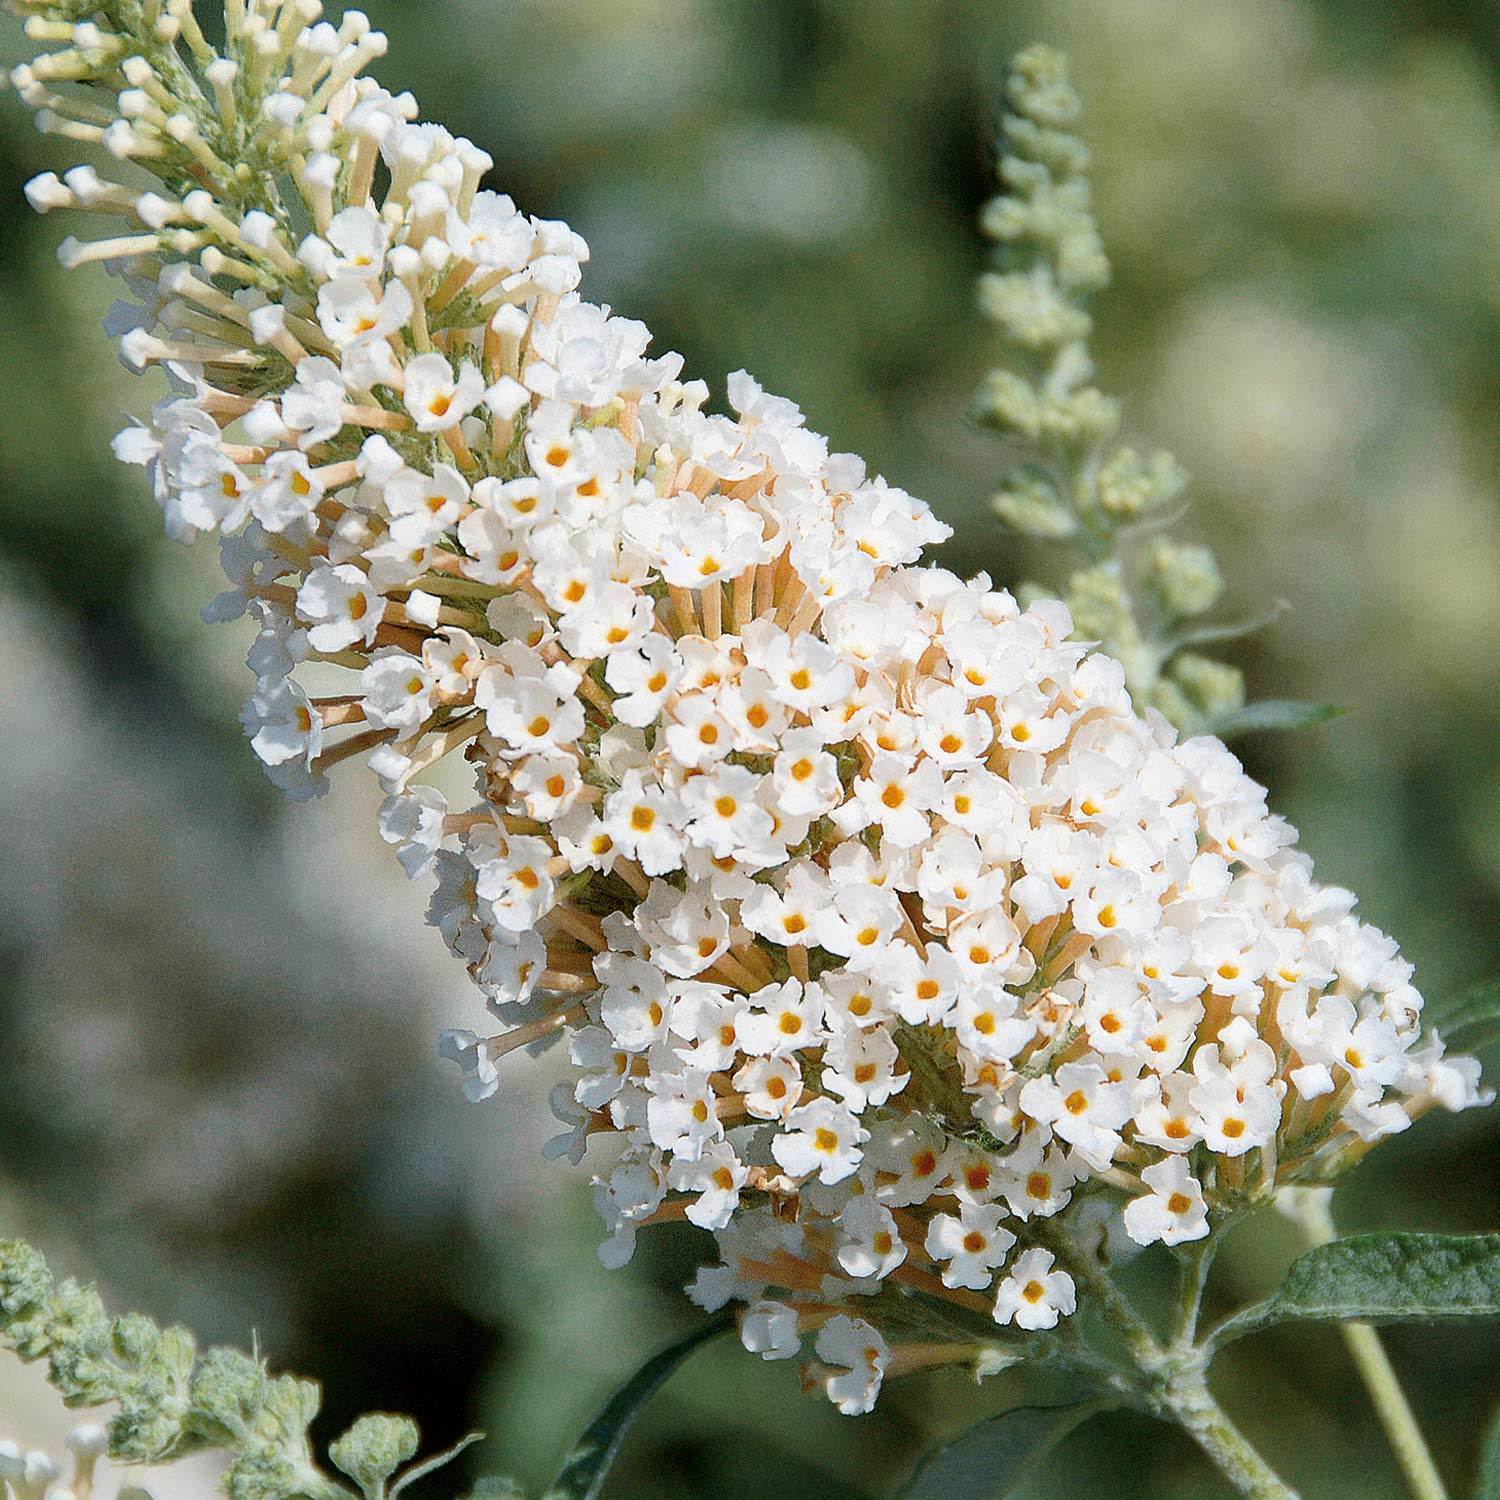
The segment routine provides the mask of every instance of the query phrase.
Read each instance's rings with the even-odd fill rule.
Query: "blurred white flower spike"
[[[972,1356],[975,1324],[1046,1331],[1075,1310],[1073,1221],[1104,1213],[1139,1243],[1188,1241],[1285,1184],[1323,1182],[1427,1110],[1479,1102],[1478,1066],[1422,1031],[1422,999],[1394,942],[1356,917],[1351,893],[1318,885],[1289,828],[1223,745],[1133,710],[1119,663],[1070,640],[1070,614],[919,561],[949,531],[925,506],[807,428],[797,406],[733,375],[726,416],[637,323],[582,298],[583,239],[480,186],[491,159],[362,74],[386,46],[361,13],[322,23],[318,0],[227,0],[222,54],[182,0],[9,0],[48,51],[10,76],[42,128],[156,175],[153,192],[106,181],[88,166],[29,184],[33,207],[108,215],[107,238],[63,245],[65,264],[100,262],[125,281],[131,306],[110,318],[131,367],[164,366],[173,391],[116,449],[145,468],[172,537],[217,531],[230,584],[210,612],[259,622],[245,730],[271,778],[294,798],[317,795],[335,766],[365,756],[387,795],[379,827],[411,875],[436,878],[429,917],[477,983],[496,1026],[443,1038],[475,1099],[495,1091],[505,1053],[561,1039],[572,1075],[553,1103],[566,1128],[549,1154],[590,1157],[609,1265],[625,1261],[642,1226],[684,1217],[717,1236],[718,1255],[691,1287],[703,1306],[743,1302],[746,1345],[776,1359],[811,1337],[840,1411],[868,1411],[885,1376],[932,1360],[934,1317],[966,1328],[954,1358]],[[453,811],[425,778],[450,755],[473,767],[475,802]],[[347,669],[345,692],[316,697],[296,681],[303,664]]]
[[[72,1459],[64,1479],[65,1467],[43,1450],[25,1449],[13,1441],[0,1439],[0,1495],[8,1494],[15,1500],[91,1500],[95,1493],[97,1466],[109,1447],[105,1427],[89,1422],[71,1428],[64,1437],[64,1445]],[[152,1500],[149,1492],[134,1484],[124,1483],[115,1490],[117,1500],[128,1496],[132,1500]]]

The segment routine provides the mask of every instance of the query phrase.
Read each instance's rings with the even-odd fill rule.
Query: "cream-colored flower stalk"
[[[63,1440],[72,1462],[66,1465],[42,1450],[25,1448],[11,1440],[0,1440],[0,1495],[9,1494],[16,1500],[91,1500],[95,1490],[96,1470],[107,1449],[107,1434],[103,1427],[92,1422],[71,1427]],[[148,1492],[135,1485],[120,1486],[121,1497],[129,1492],[130,1500],[150,1500]]]
[[[1224,746],[1132,711],[1120,664],[1070,641],[1069,614],[917,562],[947,531],[925,507],[807,429],[796,407],[735,374],[725,417],[671,355],[648,357],[648,330],[579,296],[584,241],[480,186],[489,159],[362,75],[385,44],[356,11],[322,24],[317,0],[228,0],[221,47],[201,31],[188,0],[15,3],[46,52],[11,76],[43,127],[155,174],[146,193],[83,167],[29,184],[34,206],[107,217],[102,239],[64,242],[64,264],[106,263],[133,298],[110,317],[128,364],[165,367],[175,390],[116,450],[146,469],[173,536],[217,531],[230,586],[208,613],[259,621],[245,729],[272,777],[294,796],[315,794],[338,763],[364,757],[387,793],[380,825],[411,876],[436,875],[430,917],[472,975],[498,1025],[443,1038],[476,1100],[492,1092],[505,1054],[564,1037],[571,1067],[553,1102],[566,1127],[551,1152],[593,1162],[608,1263],[626,1260],[641,1225],[684,1217],[717,1235],[719,1256],[691,1288],[700,1304],[744,1303],[744,1342],[770,1359],[793,1355],[814,1334],[818,1377],[844,1412],[868,1410],[885,1375],[974,1352],[971,1317],[1040,1332],[1074,1310],[1067,1249],[1100,1224],[1138,1242],[1182,1243],[1283,1182],[1323,1180],[1428,1109],[1476,1103],[1477,1067],[1421,1033],[1422,1000],[1393,941],[1356,919],[1350,893],[1317,885],[1293,835]],[[459,754],[474,768],[476,801],[455,811],[429,781],[437,762]]]

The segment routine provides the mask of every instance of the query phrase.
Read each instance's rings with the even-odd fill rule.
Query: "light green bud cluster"
[[[1008,108],[1003,124],[1006,147],[998,169],[1004,192],[983,211],[981,226],[997,243],[997,269],[980,278],[979,308],[1021,355],[1024,368],[993,371],[979,394],[979,416],[1008,434],[1042,446],[1051,459],[1085,453],[1112,436],[1119,422],[1119,405],[1090,384],[1093,370],[1086,343],[1093,327],[1087,299],[1109,281],[1109,269],[1091,212],[1085,147],[1067,130],[1081,110],[1060,55],[1040,46],[1018,56],[1007,89]]]
[[[1138,706],[1156,708],[1185,734],[1225,727],[1245,702],[1239,671],[1181,649],[1195,640],[1226,639],[1243,632],[1239,626],[1184,627],[1221,603],[1225,581],[1208,549],[1149,536],[1171,520],[1170,509],[1186,488],[1187,475],[1172,454],[1113,445],[1121,423],[1121,404],[1093,384],[1090,301],[1109,282],[1110,270],[1091,208],[1088,151],[1073,133],[1081,108],[1060,53],[1038,46],[1018,55],[1008,81],[998,174],[1003,191],[982,210],[981,227],[996,243],[996,268],[980,277],[979,310],[1000,332],[1010,353],[1006,363],[987,373],[976,399],[976,416],[1029,451],[993,494],[990,508],[1010,530],[1035,539],[1072,541],[1086,551],[1089,563],[1069,576],[1059,592],[1074,614],[1076,638],[1097,642],[1126,667],[1127,684]]]
[[[1087,337],[1091,327],[1089,316],[1065,295],[1053,278],[1050,266],[1039,264],[1029,272],[987,273],[980,278],[978,294],[981,310],[987,318],[1005,328],[1009,336],[1023,348],[1044,350]]]
[[[1244,677],[1237,668],[1194,652],[1182,651],[1175,656],[1164,683],[1182,694],[1204,722],[1213,723],[1239,710],[1244,704]]]
[[[1068,598],[1076,631],[1082,638],[1094,640],[1116,639],[1141,641],[1140,629],[1132,610],[1129,596],[1118,567],[1112,560],[1076,571],[1070,581]]]
[[[1224,581],[1212,552],[1206,547],[1175,542],[1162,538],[1152,543],[1145,553],[1142,581],[1165,616],[1174,621],[1205,614],[1218,604],[1224,592]]]
[[[205,1449],[223,1450],[230,1458],[221,1486],[230,1500],[356,1500],[355,1492],[322,1471],[308,1433],[321,1405],[318,1385],[290,1376],[272,1376],[261,1359],[219,1347],[200,1354],[193,1336],[182,1328],[163,1329],[144,1315],[109,1316],[94,1288],[54,1280],[41,1254],[21,1241],[0,1241],[0,1341],[27,1361],[47,1360],[50,1381],[68,1407],[117,1407],[108,1429],[108,1457],[122,1464],[162,1464]],[[357,1484],[365,1500],[382,1500],[402,1485],[390,1478],[416,1455],[420,1441],[416,1424],[406,1417],[371,1415],[362,1418],[328,1448],[331,1462]],[[493,1500],[518,1494],[502,1485],[485,1493]],[[409,1471],[417,1478],[450,1454]]]
[[[1186,487],[1188,477],[1171,453],[1158,450],[1145,460],[1132,448],[1122,447],[1100,466],[1095,484],[1099,505],[1109,518],[1117,524],[1136,520],[1176,499]]]
[[[419,1446],[419,1433],[416,1424],[408,1417],[372,1414],[361,1418],[340,1438],[330,1445],[329,1458],[340,1470],[354,1480],[366,1495],[381,1495],[392,1474],[415,1456]]]
[[[1012,471],[992,498],[992,509],[1011,529],[1036,537],[1060,538],[1072,535],[1073,519],[1058,495],[1053,479],[1045,470],[1035,467],[1023,467]]]

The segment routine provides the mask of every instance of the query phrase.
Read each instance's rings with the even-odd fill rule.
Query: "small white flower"
[[[809,814],[815,816],[828,812],[843,800],[844,792],[835,758],[824,749],[821,735],[813,729],[798,729],[782,736],[780,750],[773,764],[772,778],[778,807],[789,815]]]
[[[758,669],[747,667],[741,672],[737,681],[719,689],[716,706],[734,731],[734,750],[754,754],[770,752],[793,743],[787,733],[789,711],[772,695],[770,678]],[[798,816],[793,808],[782,802],[778,795],[777,810],[786,816]]]
[[[491,269],[514,271],[524,266],[532,253],[536,232],[529,220],[517,211],[514,202],[506,195],[483,191],[475,195],[465,216],[460,216],[456,208],[450,209],[446,221],[446,240],[455,257]]]
[[[907,1259],[908,1249],[900,1234],[894,1217],[888,1208],[867,1194],[850,1199],[839,1218],[841,1241],[837,1256],[840,1265],[850,1276],[858,1279],[883,1278]]]
[[[384,341],[407,325],[413,312],[412,299],[403,284],[395,280],[380,288],[358,276],[340,276],[323,284],[318,293],[318,316],[320,325],[330,341],[343,351],[359,343]]]
[[[1034,690],[1025,690],[1005,697],[997,705],[998,727],[997,741],[1008,748],[1035,754],[1044,754],[1057,748],[1067,738],[1069,723],[1066,713],[1051,713],[1052,705],[1044,694]]]
[[[740,1191],[748,1177],[748,1169],[727,1142],[717,1141],[702,1148],[696,1161],[689,1160],[679,1153],[669,1169],[668,1180],[674,1190],[699,1194],[686,1210],[688,1220],[699,1227],[711,1230],[722,1229],[728,1224],[740,1202]]]
[[[827,1099],[817,1099],[792,1111],[787,1117],[785,1131],[773,1138],[771,1150],[778,1164],[793,1176],[817,1176],[825,1185],[839,1182],[857,1170],[863,1155],[859,1148],[870,1136],[847,1107]]]
[[[386,507],[392,518],[392,535],[404,544],[415,547],[434,542],[458,522],[469,502],[471,488],[458,472],[448,464],[436,463],[430,476],[414,469],[402,469],[384,484],[383,495]]]
[[[718,712],[711,697],[706,694],[694,693],[680,696],[670,708],[671,720],[665,727],[665,740],[675,762],[688,769],[699,769],[717,764],[731,752],[732,732],[729,725]]]
[[[297,592],[297,611],[300,618],[310,623],[308,642],[315,650],[332,654],[358,644],[371,645],[384,615],[385,602],[374,590],[365,574],[354,565],[346,563],[335,566],[316,565]]]
[[[592,590],[582,604],[565,612],[559,621],[559,633],[564,649],[576,658],[591,660],[633,650],[643,644],[655,618],[649,601],[628,585],[613,581],[606,581]]]
[[[722,1137],[723,1129],[716,1112],[716,1098],[707,1074],[695,1070],[677,1074],[655,1074],[653,1081],[655,1090],[647,1106],[648,1131],[653,1144],[686,1162],[696,1162],[707,1146]],[[739,1187],[732,1183],[730,1191],[737,1193]]]
[[[475,887],[477,896],[485,902],[492,920],[507,932],[523,933],[533,928],[539,918],[549,910],[556,898],[556,886],[546,867],[552,853],[550,843],[539,838],[515,835],[507,838],[497,856],[478,865]]]
[[[638,727],[653,723],[659,715],[668,695],[675,687],[684,669],[670,642],[660,635],[652,634],[647,636],[634,647],[610,654],[605,665],[605,681],[618,696],[612,705],[614,713],[621,723]]]
[[[806,632],[792,641],[782,632],[757,621],[745,635],[745,647],[751,663],[766,673],[773,696],[786,707],[795,711],[808,712],[844,697],[853,685],[852,667],[840,659],[829,646]]]
[[[947,1142],[938,1126],[924,1116],[911,1114],[897,1122],[879,1120],[871,1142],[871,1157],[878,1169],[891,1175],[891,1180],[879,1180],[876,1191],[879,1200],[894,1208],[926,1202],[947,1175]]]
[[[663,875],[680,867],[685,840],[677,825],[681,815],[676,798],[661,788],[647,785],[639,771],[631,770],[626,775],[619,789],[607,798],[604,825],[619,850],[637,861],[649,876]]]
[[[477,407],[483,398],[486,388],[484,377],[474,365],[463,362],[455,376],[451,363],[445,356],[434,353],[415,357],[405,367],[404,403],[420,432],[436,432],[452,428]]]
[[[672,1001],[665,978],[653,965],[619,954],[612,954],[595,965],[606,985],[600,1003],[601,1020],[619,1044],[630,1051],[644,1051],[652,1044],[665,1039],[669,1028]]]
[[[324,496],[324,486],[304,455],[295,449],[272,454],[265,466],[263,482],[251,491],[250,504],[253,515],[269,532],[281,534],[309,520]]]
[[[895,892],[868,885],[847,885],[834,890],[832,904],[819,911],[815,927],[818,945],[848,960],[847,968],[853,973],[878,970],[903,920],[902,908]]]
[[[1131,1116],[1131,1092],[1128,1084],[1111,1082],[1105,1069],[1098,1062],[1086,1060],[1063,1065],[1054,1076],[1030,1079],[1021,1090],[1020,1105],[1023,1111],[1079,1151],[1091,1164],[1101,1168],[1111,1163],[1122,1142],[1119,1132]]]
[[[1210,1044],[1199,1048],[1193,1059],[1193,1072],[1198,1081],[1187,1095],[1188,1103],[1197,1114],[1199,1132],[1208,1149],[1234,1158],[1269,1142],[1281,1120],[1280,1092],[1268,1083],[1252,1075],[1237,1077],[1220,1061],[1218,1045]],[[1257,1050],[1250,1058],[1258,1062],[1264,1055]]]
[[[377,652],[361,673],[360,683],[366,719],[377,728],[395,728],[404,736],[414,733],[429,713],[433,684],[428,668],[420,659],[396,648],[388,648]]]
[[[512,679],[501,685],[502,679],[485,673],[476,689],[476,700],[485,710],[489,730],[515,752],[550,754],[575,741],[584,730],[583,706],[573,696],[565,696],[544,679]]]
[[[880,1333],[867,1321],[839,1314],[828,1321],[819,1332],[815,1345],[818,1358],[829,1365],[841,1367],[840,1372],[827,1375],[823,1382],[828,1397],[843,1415],[859,1415],[872,1410],[878,1394],[889,1357],[889,1349]]]
[[[1203,1238],[1209,1231],[1206,1207],[1200,1185],[1190,1173],[1186,1159],[1179,1154],[1142,1169],[1141,1179],[1150,1192],[1131,1200],[1124,1210],[1124,1226],[1134,1242],[1144,1245],[1160,1242],[1172,1245]]]
[[[781,891],[770,885],[761,885],[741,903],[740,921],[751,931],[780,946],[806,946],[814,940],[818,914],[828,899],[827,879],[816,866],[804,861],[793,866]]]
[[[388,228],[373,210],[362,206],[351,206],[333,216],[323,238],[336,253],[334,257],[323,262],[323,269],[330,275],[351,275],[374,280],[380,277],[389,240]]]
[[[448,805],[445,797],[436,788],[420,785],[401,795],[388,796],[381,805],[378,821],[379,831],[385,842],[395,845],[398,858],[408,878],[414,879],[431,869],[437,849],[443,839],[443,827]]]
[[[967,915],[950,928],[947,944],[967,982],[977,984],[996,984],[1007,980],[1018,981],[1028,976],[1034,966],[1030,956],[1021,946],[1021,933],[1002,909]]]
[[[288,677],[264,685],[245,705],[241,718],[256,755],[268,766],[277,766],[296,760],[310,766],[322,745],[322,719],[303,690]]]
[[[784,1303],[763,1299],[753,1303],[747,1308],[740,1325],[741,1342],[746,1350],[768,1360],[790,1359],[800,1352],[801,1342],[798,1332],[796,1311]]]
[[[1189,1093],[1189,1102],[1197,1114],[1199,1133],[1211,1151],[1235,1158],[1268,1143],[1280,1122],[1280,1104],[1274,1092],[1266,1088],[1239,1089],[1228,1077],[1219,1076],[1197,1083]]]
[[[942,1272],[943,1284],[951,1288],[987,1289],[1015,1241],[1015,1235],[1001,1226],[1004,1209],[1001,1205],[964,1202],[957,1216],[940,1212],[930,1221],[925,1242],[926,1253],[934,1260],[946,1263]]]
[[[899,846],[912,846],[923,842],[931,833],[928,815],[942,795],[942,775],[935,763],[925,759],[915,763],[902,756],[881,753],[874,761],[867,775],[855,781],[853,791],[869,821],[880,828],[884,837]]]
[[[526,757],[518,763],[511,777],[511,785],[525,804],[527,816],[550,824],[564,815],[573,805],[583,788],[577,760],[573,756],[565,754],[539,754]]]
[[[952,1012],[951,1023],[960,1043],[980,1058],[996,1062],[1007,1062],[1016,1057],[1036,1033],[1036,1024],[1029,1016],[1017,1015],[1017,999],[1008,992],[995,986],[981,985],[965,988],[960,994]]]
[[[883,1104],[910,1083],[911,1073],[895,1071],[901,1055],[887,1028],[848,1026],[836,1030],[825,1045],[822,1084],[858,1112]]]
[[[1007,1162],[1008,1171],[1002,1179],[1001,1191],[1012,1213],[1023,1221],[1033,1216],[1049,1217],[1061,1211],[1069,1202],[1078,1175],[1061,1149],[1054,1145],[1044,1148],[1018,1149]]]
[[[821,991],[814,986],[803,987],[796,979],[789,979],[781,984],[760,989],[749,996],[749,1008],[739,1013],[735,1024],[737,1038],[743,1051],[750,1056],[786,1056],[817,1043],[821,1019]]]
[[[785,1120],[797,1105],[804,1091],[801,1069],[794,1058],[785,1055],[750,1059],[733,1076],[733,1082],[744,1098],[746,1109],[751,1118],[765,1120]]]
[[[1002,1325],[1014,1322],[1016,1326],[1029,1331],[1053,1328],[1062,1316],[1072,1315],[1076,1306],[1076,1294],[1073,1280],[1066,1272],[1052,1270],[1054,1255],[1042,1248],[1030,1248],[1018,1256],[998,1289],[994,1310],[994,1320]]]

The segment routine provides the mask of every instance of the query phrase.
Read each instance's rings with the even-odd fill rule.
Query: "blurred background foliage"
[[[1500,969],[1500,12],[1490,0],[367,0],[393,45],[379,76],[496,156],[495,181],[530,211],[566,216],[593,245],[592,294],[645,321],[716,387],[740,365],[801,403],[815,426],[933,504],[958,530],[944,561],[1006,582],[1061,578],[1069,558],[1008,539],[987,508],[1006,456],[964,413],[994,348],[972,308],[1003,58],[1033,39],[1067,47],[1085,100],[1101,224],[1117,275],[1097,306],[1103,384],[1128,396],[1127,435],[1172,447],[1195,477],[1187,532],[1218,547],[1235,613],[1284,595],[1293,611],[1236,651],[1252,693],[1348,703],[1354,712],[1321,729],[1240,747],[1320,864],[1405,944],[1430,998]],[[151,397],[112,361],[98,325],[113,292],[100,275],[62,275],[51,257],[60,230],[25,213],[19,187],[31,173],[73,161],[0,98],[0,720],[0,1222],[127,1303],[241,1345],[255,1332],[278,1363],[326,1382],[328,1435],[366,1406],[414,1411],[433,1445],[485,1427],[476,1462],[539,1483],[613,1380],[691,1314],[677,1292],[697,1249],[690,1232],[657,1231],[624,1274],[599,1268],[585,1174],[539,1163],[549,1067],[518,1064],[498,1098],[471,1109],[433,1057],[433,1029],[472,1017],[475,1002],[373,830],[374,789],[352,775],[312,808],[283,808],[237,738],[244,636],[197,621],[218,572],[213,551],[167,545],[138,474],[112,465],[106,439]],[[793,1369],[762,1366],[727,1345],[701,1355],[631,1440],[615,1495],[873,1497],[932,1439],[1034,1387],[1011,1375],[977,1393],[952,1375],[902,1382],[857,1423],[797,1394]],[[1313,1330],[1247,1340],[1222,1362],[1225,1399],[1306,1493],[1328,1500],[1396,1494],[1394,1471],[1334,1334]],[[1380,1150],[1338,1199],[1345,1225],[1500,1228],[1500,1115],[1434,1120]],[[1496,1336],[1483,1329],[1392,1332],[1388,1341],[1455,1484],[1471,1465],[1479,1423],[1500,1395]],[[1160,1499],[1218,1494],[1187,1446],[1163,1430],[1120,1417],[1094,1423],[1035,1481],[1037,1495]],[[1260,1290],[1293,1250],[1289,1227],[1241,1230],[1223,1264],[1221,1296]],[[63,1419],[8,1365],[0,1369],[0,1429],[37,1444]],[[0,54],[22,48],[7,19]]]

